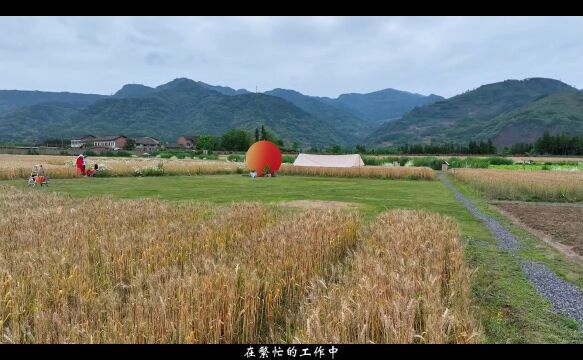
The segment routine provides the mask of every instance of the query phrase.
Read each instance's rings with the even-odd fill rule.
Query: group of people
[[[96,164],[95,163],[93,169],[89,168],[86,168],[87,164],[86,161],[86,157],[82,154],[80,154],[77,159],[76,161],[76,165],[78,172],[79,175],[83,176],[87,176],[89,177],[94,176],[98,169],[98,165]]]
[[[42,165],[35,165],[32,170],[31,175],[29,178],[28,183],[29,186],[35,186],[39,183],[42,188],[43,185],[47,185],[47,177],[46,177],[44,169]]]
[[[259,175],[258,174],[256,170],[251,170],[249,174],[249,175],[251,178],[255,178]],[[275,176],[270,173],[268,169],[266,169],[263,174],[263,177],[270,177]]]

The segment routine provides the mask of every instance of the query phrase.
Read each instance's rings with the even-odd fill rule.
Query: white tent
[[[364,163],[362,159],[359,154],[341,155],[316,155],[300,153],[292,165],[297,166],[324,167],[355,167],[364,166]]]

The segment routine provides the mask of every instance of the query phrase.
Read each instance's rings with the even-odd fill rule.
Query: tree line
[[[564,134],[551,135],[548,131],[547,131],[533,143],[518,143],[513,145],[509,148],[505,149],[509,154],[518,154],[557,155],[583,155],[583,135],[577,135],[571,136]]]
[[[323,153],[342,154],[350,153],[369,154],[373,155],[378,154],[386,155],[405,154],[450,155],[460,154],[469,155],[481,155],[496,154],[497,148],[489,138],[487,141],[482,140],[478,141],[472,140],[465,144],[454,143],[436,144],[408,144],[384,148],[373,148],[367,149],[365,145],[361,144],[351,147],[343,147],[337,144],[326,147],[314,147],[308,150],[308,152],[315,153]]]
[[[489,138],[487,141],[480,140],[479,142],[472,140],[465,144],[452,143],[440,144],[416,144],[410,145],[408,144],[398,147],[398,151],[403,154],[462,154],[481,155],[494,154],[497,152],[497,148]]]
[[[198,149],[207,150],[245,151],[256,141],[267,140],[272,142],[283,148],[285,143],[262,125],[260,128],[256,128],[254,135],[246,130],[240,129],[232,129],[228,131],[221,136],[209,135],[203,135],[199,136],[196,146]],[[297,143],[294,143],[292,147],[298,147]]]
[[[246,151],[254,142],[262,140],[267,140],[277,144],[280,148],[284,148],[284,142],[273,133],[267,129],[263,125],[255,129],[254,134],[250,131],[241,129],[232,129],[220,136],[205,134],[198,137],[196,148],[202,150]],[[59,138],[49,138],[42,141],[39,145],[43,146],[66,147],[70,144],[71,139]],[[135,147],[135,140],[128,138],[123,150],[133,150]],[[291,150],[297,150],[300,146],[295,142],[291,145]]]
[[[398,146],[383,148],[367,148],[362,143],[351,148],[335,144],[323,147],[314,146],[305,152],[312,153],[320,153],[343,154],[349,153],[372,154],[391,154],[462,155],[482,155],[495,154],[499,151],[489,138],[488,140],[471,140],[466,143],[422,144],[406,144]],[[276,143],[282,150],[291,151],[299,151],[299,146],[297,142],[292,143],[289,147],[285,148],[284,142],[263,126],[254,129],[254,133],[243,129],[231,129],[221,136],[209,135],[200,135],[196,147],[203,150],[246,151],[255,141],[266,140]],[[533,143],[518,143],[503,149],[500,153],[518,155],[583,155],[583,135],[577,135],[571,136],[564,134],[553,135],[546,132]],[[62,146],[69,143],[69,139],[47,139],[41,144],[51,146]],[[131,150],[134,144],[129,140],[123,150]]]

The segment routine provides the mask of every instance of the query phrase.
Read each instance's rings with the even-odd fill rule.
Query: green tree
[[[130,138],[128,138],[125,145],[123,146],[123,150],[134,150],[135,148],[135,140]]]
[[[259,130],[257,127],[255,130],[255,140],[256,142],[260,140]]]
[[[274,143],[282,147],[284,146],[284,144],[282,140],[278,138],[275,134],[266,129],[262,124],[261,131],[261,135],[260,139],[262,140],[266,140]]]
[[[335,144],[331,146],[326,150],[331,153],[338,154],[342,152],[342,147],[340,145],[336,144]]]
[[[535,143],[535,149],[539,154],[552,153],[553,142],[553,138],[552,137],[548,131],[545,131],[542,137],[538,138]]]
[[[217,150],[220,144],[220,138],[216,136],[210,135],[201,135],[198,140],[197,145],[196,144],[197,149],[206,150]]]
[[[491,139],[488,139],[488,153],[491,154],[495,154],[497,151],[496,147],[493,143]]]
[[[246,151],[251,144],[251,138],[247,131],[239,129],[232,129],[223,135],[221,139],[221,145],[225,150],[234,151]]]
[[[357,153],[361,154],[366,153],[366,149],[364,145],[359,144],[358,146],[357,144],[355,149]]]

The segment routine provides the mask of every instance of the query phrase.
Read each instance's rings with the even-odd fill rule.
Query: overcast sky
[[[60,91],[111,94],[127,83],[138,83],[150,86],[157,86],[178,77],[186,77],[212,84],[263,91],[278,87],[294,89],[306,94],[332,97],[349,92],[369,92],[389,87],[424,94],[433,93],[449,97],[484,84],[510,79],[545,77],[559,79],[578,88],[583,88],[583,17],[262,17],[97,17],[0,17],[0,89]]]

